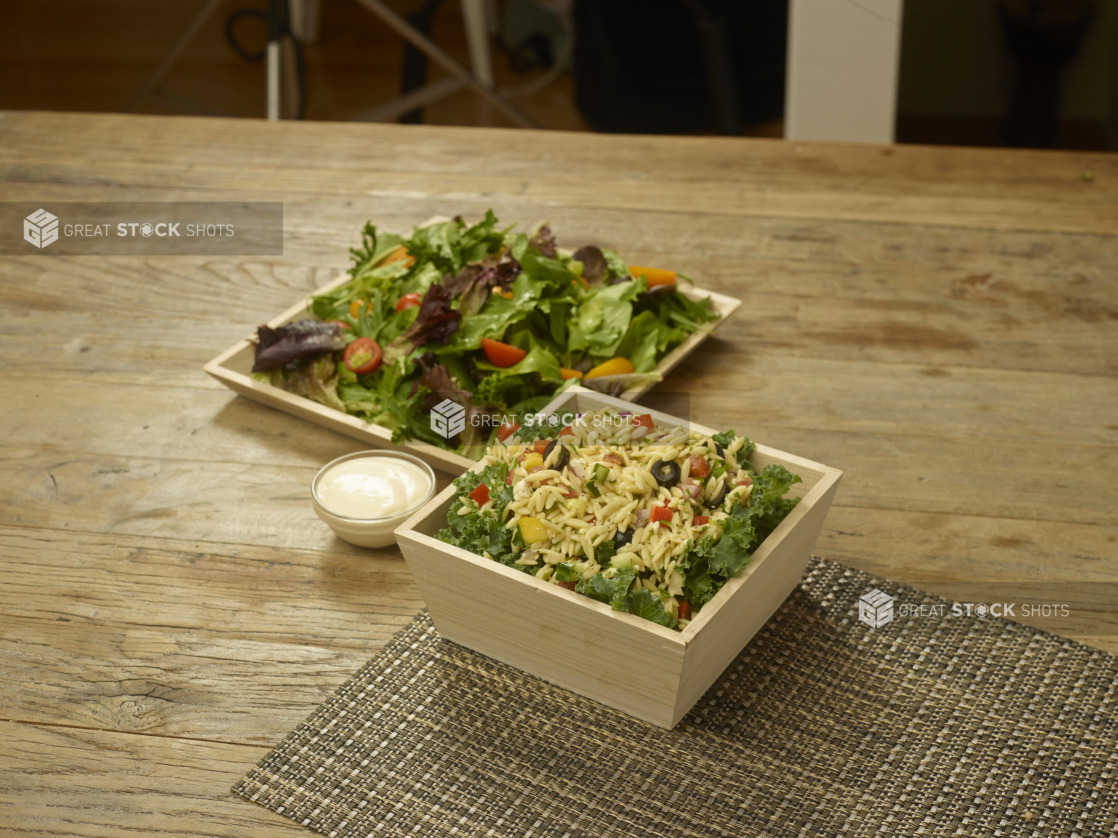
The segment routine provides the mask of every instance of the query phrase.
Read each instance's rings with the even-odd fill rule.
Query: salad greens
[[[665,354],[718,317],[709,299],[697,302],[678,292],[674,273],[668,282],[635,277],[616,253],[590,245],[570,254],[560,250],[546,225],[528,234],[501,227],[491,211],[473,226],[457,219],[417,229],[406,237],[365,226],[360,246],[351,250],[350,281],[312,299],[312,318],[274,330],[261,326],[254,373],[264,381],[393,430],[393,442],[418,440],[479,458],[484,442],[496,434],[502,418],[514,424],[576,381],[615,394],[637,383],[660,380],[653,368]],[[447,440],[430,428],[430,409],[449,398],[466,408],[466,428]]]

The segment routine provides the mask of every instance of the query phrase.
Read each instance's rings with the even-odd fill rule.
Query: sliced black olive
[[[554,439],[545,447],[543,458],[545,463],[557,444],[561,446],[561,452],[557,462],[551,467],[557,471],[561,471],[570,462],[570,454],[566,446],[562,446],[558,439]]]
[[[721,507],[728,493],[730,488],[725,482],[721,491],[717,497],[708,504],[709,508],[716,509]]]
[[[658,460],[652,467],[652,473],[660,487],[671,488],[678,483],[681,475],[681,471],[679,465],[671,461]]]
[[[715,442],[715,449],[719,457],[725,458],[724,451],[722,447],[719,443]]]
[[[634,529],[631,528],[623,532],[619,530],[615,533],[614,540],[614,545],[616,549],[620,549],[623,546],[631,543],[635,533]]]

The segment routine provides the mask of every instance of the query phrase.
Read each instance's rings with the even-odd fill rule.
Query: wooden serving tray
[[[408,452],[424,460],[433,467],[453,475],[458,475],[475,466],[475,460],[427,443],[413,441],[400,445],[392,444],[391,430],[251,378],[250,371],[255,361],[254,332],[203,366],[204,371],[239,394],[347,435],[373,446]],[[653,370],[664,376],[694,350],[742,304],[739,299],[681,284],[677,289],[692,300],[711,299],[714,310],[721,316],[718,320],[706,325],[665,356]],[[293,321],[313,316],[310,312],[311,298],[307,297],[267,323],[275,329]],[[650,383],[625,390],[620,397],[628,401],[636,400],[655,385]],[[350,280],[347,273],[315,291],[311,297],[327,293]],[[423,226],[442,219],[429,219]]]
[[[447,525],[447,513],[456,490],[450,485],[395,531],[397,540],[435,626],[443,637],[594,700],[666,729],[674,727],[791,593],[801,579],[842,474],[840,470],[758,444],[750,459],[756,469],[778,462],[803,479],[788,494],[802,500],[758,548],[744,570],[728,582],[682,631],[675,631],[513,569],[438,540],[434,535]],[[582,413],[607,407],[632,408],[628,403],[577,386],[559,395],[543,413]],[[682,420],[650,410],[656,421],[679,425]],[[716,432],[692,422],[688,427],[708,435]]]

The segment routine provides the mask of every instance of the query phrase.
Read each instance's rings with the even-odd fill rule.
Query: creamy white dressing
[[[343,517],[365,519],[385,518],[403,513],[412,508],[426,496],[431,487],[430,477],[419,466],[409,461],[387,457],[362,457],[343,461],[328,469],[317,482],[316,489],[320,501],[330,512]]]

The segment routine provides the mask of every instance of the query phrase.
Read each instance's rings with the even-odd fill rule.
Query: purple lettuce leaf
[[[457,331],[462,313],[451,308],[452,295],[439,284],[432,284],[428,289],[421,303],[415,321],[402,333],[383,349],[385,363],[390,365],[419,347],[433,343],[445,344],[452,334]]]
[[[346,343],[338,325],[304,318],[276,329],[265,325],[259,326],[257,335],[258,339],[252,372],[266,372],[280,369],[295,360],[319,353],[345,349]]]
[[[600,284],[608,275],[608,263],[601,249],[594,245],[587,245],[575,252],[572,258],[583,263],[584,267],[582,277],[590,287]]]
[[[555,237],[548,226],[544,225],[538,230],[536,234],[529,239],[528,244],[535,249],[542,255],[548,258],[554,259],[557,255],[557,249]]]

